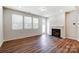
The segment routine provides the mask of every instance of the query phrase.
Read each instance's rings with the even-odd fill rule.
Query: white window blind
[[[33,29],[38,29],[39,25],[39,21],[37,17],[36,19],[34,16],[33,21]]]
[[[27,29],[31,29],[32,27],[32,17],[28,16],[25,16],[24,19],[24,28]]]
[[[14,30],[18,30],[23,29],[23,16],[15,14],[12,14],[12,29]]]

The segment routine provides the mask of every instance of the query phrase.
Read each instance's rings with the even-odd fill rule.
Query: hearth
[[[52,36],[61,37],[61,29],[52,29]]]

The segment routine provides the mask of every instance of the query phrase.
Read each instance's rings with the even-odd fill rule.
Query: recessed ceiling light
[[[43,11],[47,11],[47,8],[45,7],[40,7],[40,10]]]

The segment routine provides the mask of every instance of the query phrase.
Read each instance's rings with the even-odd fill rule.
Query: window
[[[32,27],[32,17],[28,16],[25,16],[24,19],[24,28],[27,29],[31,29]]]
[[[33,21],[33,27],[34,29],[38,29],[39,25],[38,22],[38,18],[35,18],[34,16]]]
[[[23,29],[23,16],[14,14],[12,14],[12,29],[15,30]]]

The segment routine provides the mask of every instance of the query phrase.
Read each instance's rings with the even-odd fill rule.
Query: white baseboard
[[[63,39],[67,37],[62,37]]]
[[[4,39],[1,43],[0,41],[0,47],[1,47],[4,41]]]
[[[15,38],[4,40],[7,41],[14,40],[24,38],[29,37],[36,36],[38,35],[33,35],[29,36],[22,36]],[[42,34],[37,34],[40,35]]]

